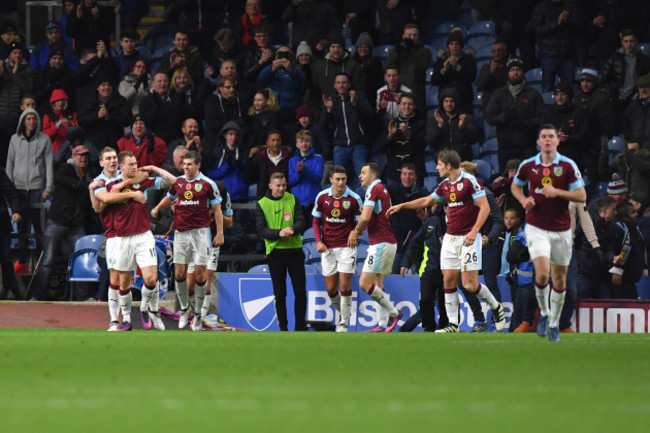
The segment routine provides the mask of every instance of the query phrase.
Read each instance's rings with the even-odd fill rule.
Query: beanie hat
[[[48,60],[50,60],[53,56],[58,55],[64,57],[64,53],[62,48],[60,45],[56,44],[51,46],[48,55]]]
[[[3,34],[12,32],[16,32],[16,27],[12,20],[6,20],[0,23],[0,34]]]
[[[49,20],[51,21],[48,21],[46,26],[45,29],[46,33],[54,32],[55,31],[62,32],[62,30],[61,26],[58,21],[53,20]]]
[[[580,80],[586,80],[596,82],[598,81],[599,77],[598,71],[594,68],[588,65],[581,70],[579,77]]]
[[[507,67],[508,73],[513,67],[518,67],[523,70],[524,68],[524,64],[521,58],[516,57],[512,57],[507,63]]]
[[[648,87],[650,87],[650,74],[645,74],[647,75],[643,75],[637,79],[636,83],[635,83],[637,88]]]
[[[370,49],[374,49],[374,44],[372,38],[370,34],[366,32],[364,32],[359,35],[355,45],[357,46],[362,45],[367,45]]]
[[[134,123],[138,121],[140,121],[146,124],[146,123],[140,114],[135,114],[137,115],[134,115],[130,124],[131,127],[133,127]]]
[[[307,105],[301,105],[297,108],[296,113],[296,120],[297,120],[302,117],[310,117],[314,119],[315,115],[311,107]]]
[[[80,128],[76,126],[70,126],[67,131],[66,133],[66,137],[69,142],[74,142],[78,140],[82,142],[85,140],[86,136],[84,131]]]
[[[333,33],[329,38],[329,40],[330,46],[336,44],[340,45],[345,48],[346,46],[345,38],[341,35],[337,33]]]
[[[561,92],[567,94],[570,99],[574,98],[573,97],[573,92],[569,83],[561,81],[562,82],[557,83],[557,84],[554,89],[554,95],[555,93],[559,93]]]
[[[24,51],[25,47],[23,43],[20,41],[14,41],[10,44],[10,48],[9,52],[13,51],[17,49]]]
[[[307,42],[305,41],[301,41],[298,46],[296,50],[296,58],[303,54],[307,54],[311,57],[313,58],[313,54],[311,49]]]
[[[457,42],[462,46],[460,47],[464,46],[464,40],[463,31],[462,29],[458,27],[454,27],[448,36],[446,44],[447,46],[452,42]]]
[[[106,72],[104,71],[100,71],[98,75],[95,78],[95,83],[98,88],[102,83],[107,82],[113,85],[113,80],[110,75]]]
[[[623,194],[629,191],[626,182],[622,179],[621,179],[617,173],[614,173],[607,187],[607,194]]]

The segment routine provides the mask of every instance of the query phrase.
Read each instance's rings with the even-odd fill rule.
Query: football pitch
[[[650,334],[562,334],[563,342],[552,344],[534,334],[387,334],[312,332],[305,333],[241,332],[169,332],[137,331],[113,334],[104,331],[2,329],[0,335],[0,432],[149,432],[158,431],[193,432],[434,432],[646,432],[650,423]]]

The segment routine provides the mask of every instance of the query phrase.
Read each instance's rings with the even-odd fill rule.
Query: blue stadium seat
[[[426,101],[427,111],[429,116],[433,116],[434,111],[439,105],[438,92],[438,88],[427,84],[426,87]]]
[[[357,248],[357,259],[365,259],[367,256],[367,252],[369,245],[366,243],[359,243],[358,247]]]
[[[74,251],[68,260],[67,277],[67,281],[80,282],[98,282],[99,280],[100,268],[96,261],[99,254],[98,250],[91,248],[85,248]]]
[[[478,158],[480,154],[480,144],[481,143],[477,142],[473,144],[472,143],[472,148],[473,158]]]
[[[496,40],[495,23],[490,20],[483,20],[485,21],[480,21],[471,26],[467,33],[466,40],[467,44],[473,47],[478,47],[492,44]]]
[[[172,45],[163,45],[156,47],[154,51],[153,50],[152,58],[161,58],[170,51],[170,49],[174,46]]]
[[[308,274],[322,274],[322,269],[318,267],[313,264],[305,264],[305,273]]]
[[[308,243],[304,243],[302,248],[305,255],[305,263],[309,263],[310,260],[315,259],[320,259],[321,255],[321,253],[317,251],[317,247],[315,242],[312,242]]]
[[[395,47],[392,45],[379,45],[374,47],[374,53],[377,58],[383,62],[381,63],[385,63],[388,57],[389,53]]]
[[[482,92],[475,92],[473,102],[473,112],[474,118],[476,125],[483,125],[483,104],[482,100],[483,96]]]
[[[619,136],[614,136],[608,141],[609,157],[609,163],[612,164],[615,158],[619,153],[623,151],[626,145],[626,142],[624,138]]]
[[[314,232],[312,227],[310,227],[303,233],[302,238],[303,236],[303,244],[313,242],[315,242]]]
[[[257,199],[257,184],[254,183],[249,186],[248,193],[248,200],[251,201],[256,201]]]
[[[434,72],[434,68],[432,67],[431,67],[427,69],[425,73],[426,79],[425,78],[427,85],[431,82],[431,78]]]
[[[543,92],[542,95],[544,102],[547,105],[553,105],[555,104],[554,93],[553,91],[548,91],[550,92]]]
[[[269,270],[268,265],[264,264],[260,264],[262,265],[258,265],[254,266],[248,270],[248,273],[255,273],[264,274],[269,273]]]
[[[491,45],[486,45],[482,46],[476,50],[476,57],[477,63],[481,61],[485,61],[489,62],[492,58]]]
[[[539,85],[541,86],[543,80],[542,77],[542,69],[540,68],[533,68],[529,70],[525,73],[526,84],[531,85]]]
[[[155,58],[151,60],[149,64],[149,68],[152,75],[156,73],[158,70],[160,66],[161,60],[161,58]]]
[[[439,183],[438,179],[440,178],[437,176],[426,176],[424,179],[424,188],[429,192],[433,192],[437,187]]]
[[[92,249],[99,250],[99,248],[104,239],[104,235],[98,234],[93,234],[91,235],[87,235],[82,237],[77,240],[74,247],[75,251],[83,249]]]
[[[446,40],[451,31],[455,27],[460,27],[463,31],[463,36],[467,35],[467,26],[462,21],[454,20],[449,20],[439,23],[434,30],[433,37],[430,44],[439,49],[446,49],[447,47]],[[434,60],[437,52],[432,52]]]
[[[608,185],[608,181],[602,181],[597,183],[596,191],[592,197],[589,198],[592,200],[599,197],[605,196],[606,194],[607,189]]]
[[[438,176],[439,174],[436,167],[437,165],[437,161],[435,160],[428,160],[430,161],[425,161],[425,166],[427,174],[427,176]]]
[[[488,162],[492,168],[493,172],[499,172],[498,159],[498,143],[496,138],[491,138],[483,143],[481,147],[481,151],[479,155],[479,159],[483,160]]]
[[[477,177],[484,185],[489,180],[492,175],[492,168],[489,162],[482,159],[476,159],[471,162],[477,165]]]
[[[638,45],[638,49],[643,53],[650,56],[650,42],[639,42]]]

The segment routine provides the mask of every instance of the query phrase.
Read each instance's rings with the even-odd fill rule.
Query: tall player
[[[146,203],[129,200],[112,206],[112,221],[116,236],[111,243],[107,243],[107,265],[117,271],[119,276],[119,302],[123,317],[122,325],[119,331],[127,331],[131,329],[130,318],[132,300],[131,287],[132,272],[136,267],[140,267],[144,282],[140,310],[143,327],[150,329],[153,325],[159,330],[165,330],[158,313],[158,265],[155,241],[152,232]],[[105,186],[109,192],[119,192],[140,191],[146,197],[149,190],[167,188],[170,183],[164,179],[147,177],[143,178],[143,173],[138,172],[137,159],[132,152],[125,151],[118,154],[118,162],[121,172],[121,178],[114,179]]]
[[[344,167],[336,165],[331,168],[329,180],[332,186],[320,192],[316,198],[312,213],[313,217],[313,230],[318,252],[322,253],[321,259],[322,265],[322,273],[325,278],[326,288],[331,301],[340,315],[340,320],[336,327],[336,332],[347,332],[349,319],[351,314],[352,294],[352,278],[356,268],[356,250],[358,239],[355,230],[356,221],[358,221],[362,206],[361,198],[354,192],[347,187],[347,175]]]
[[[212,247],[220,247],[223,243],[223,217],[220,204],[223,200],[215,183],[200,172],[201,159],[198,152],[190,151],[185,156],[183,160],[184,175],[177,178],[159,167],[148,167],[173,183],[169,192],[151,212],[152,217],[157,217],[160,211],[171,205],[172,201],[178,199],[174,211],[174,224],[176,229],[174,239],[174,259],[176,288],[181,308],[181,315],[179,319],[179,329],[187,326],[189,314],[189,291],[186,277],[188,264],[193,262],[195,266],[195,307],[192,331],[202,331],[202,320],[201,313],[207,289],[207,268],[212,252]],[[216,233],[213,239],[210,232],[210,217],[213,213],[216,226]]]
[[[557,128],[550,124],[545,124],[540,127],[537,143],[541,151],[537,155],[521,162],[511,187],[512,195],[519,201],[526,211],[526,222],[525,231],[530,255],[535,271],[534,285],[540,310],[537,332],[542,338],[548,334],[549,341],[560,341],[559,330],[559,322],[566,292],[566,278],[572,250],[572,235],[568,201],[582,202],[586,201],[586,193],[583,180],[575,162],[557,152],[559,141]],[[549,304],[549,275],[553,283]],[[528,186],[528,197],[523,192],[523,186]]]
[[[114,182],[121,178],[121,173],[118,169],[118,159],[117,152],[112,147],[104,147],[100,152],[100,165],[103,170],[89,185],[90,198],[94,209],[99,215],[104,230],[107,259],[107,264],[110,275],[109,279],[108,302],[110,321],[108,331],[119,331],[119,313],[120,309],[119,298],[119,273],[112,267],[115,260],[111,260],[110,251],[113,251],[112,244],[115,240],[116,234],[113,223],[112,211],[116,208],[110,205],[132,199],[139,203],[146,203],[146,199],[142,191],[116,192],[110,192],[105,188],[106,184]],[[157,329],[164,329],[164,325],[158,316],[155,324]]]
[[[449,320],[449,326],[434,332],[458,332],[459,308],[459,297],[457,291],[458,278],[461,277],[463,287],[487,303],[493,312],[492,319],[497,331],[501,331],[505,325],[505,315],[503,307],[495,298],[486,286],[478,282],[478,274],[481,267],[481,242],[476,241],[477,235],[488,217],[490,210],[484,189],[474,176],[460,170],[461,159],[457,152],[445,149],[438,154],[437,170],[440,176],[444,178],[432,195],[408,202],[393,206],[386,214],[391,215],[403,209],[415,209],[431,207],[436,201],[448,203],[448,227],[443,239],[440,258],[440,266],[443,276],[446,310]]]
[[[358,285],[371,296],[388,314],[388,320],[385,324],[380,321],[379,326],[372,331],[378,332],[389,332],[393,331],[402,317],[402,313],[394,307],[393,303],[385,296],[384,283],[385,275],[391,272],[397,246],[390,222],[385,212],[391,207],[390,197],[386,189],[380,182],[381,169],[377,163],[368,163],[363,166],[359,177],[362,186],[366,188],[366,193],[361,215],[355,228],[356,235],[361,236],[367,225],[370,244]]]

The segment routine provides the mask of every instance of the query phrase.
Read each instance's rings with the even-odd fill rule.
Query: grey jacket
[[[22,112],[14,135],[10,139],[6,170],[8,176],[18,190],[43,190],[51,194],[54,189],[53,152],[51,140],[47,135],[41,132],[41,118],[35,110],[28,108]],[[37,122],[37,128],[31,139],[26,138],[23,125],[26,114],[36,114]]]

